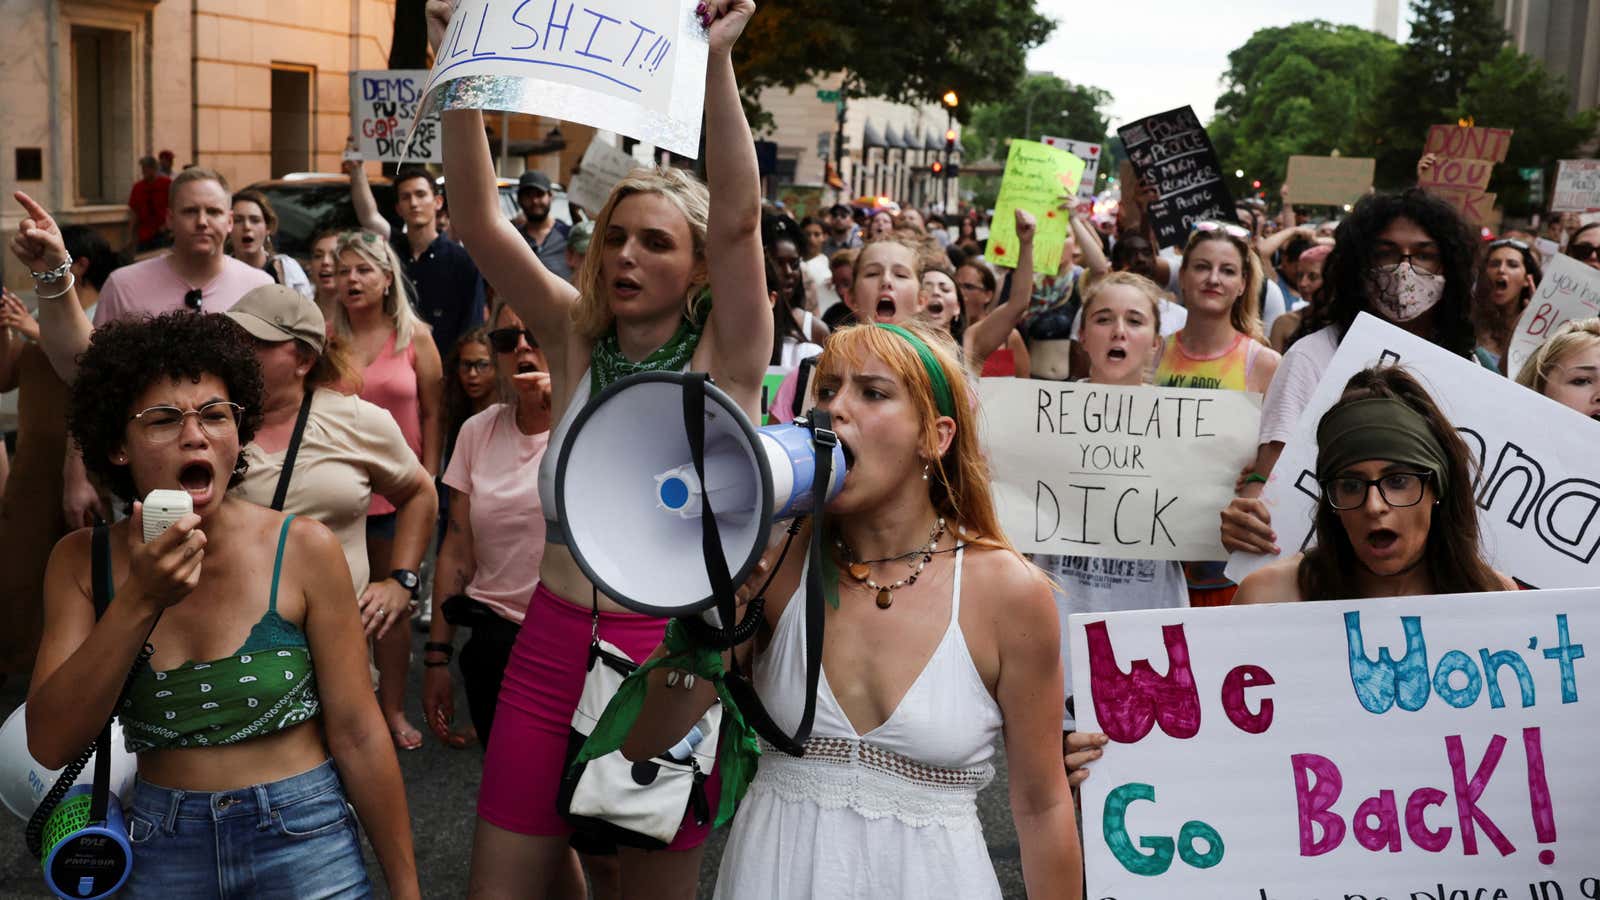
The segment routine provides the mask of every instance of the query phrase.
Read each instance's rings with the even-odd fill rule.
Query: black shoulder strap
[[[92,534],[92,593],[96,621],[103,616],[112,598],[111,552],[109,530],[109,526],[102,523],[94,526]]]
[[[311,409],[313,392],[307,391],[302,401],[291,438],[285,454],[283,465],[270,508],[278,512],[283,510],[296,458]]]

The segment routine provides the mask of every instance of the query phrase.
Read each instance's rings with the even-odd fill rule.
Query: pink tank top
[[[410,342],[402,352],[395,351],[396,336],[392,331],[381,352],[363,372],[364,383],[358,397],[386,410],[392,415],[407,443],[420,462],[422,452],[418,385],[415,367],[415,344]],[[395,511],[395,507],[379,494],[373,493],[368,516],[384,515]]]
[[[1232,344],[1220,354],[1208,357],[1193,356],[1184,349],[1180,340],[1181,332],[1168,338],[1156,374],[1155,383],[1161,386],[1219,389],[1241,391],[1247,390],[1248,379],[1262,345],[1243,334],[1238,334]]]

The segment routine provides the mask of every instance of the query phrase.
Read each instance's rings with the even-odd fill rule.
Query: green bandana
[[[1433,473],[1440,495],[1448,491],[1448,465],[1445,453],[1424,416],[1401,400],[1385,397],[1371,397],[1339,405],[1323,416],[1317,428],[1318,449],[1317,476],[1319,480],[1332,479],[1351,466],[1370,460],[1383,460],[1415,466]]]
[[[643,360],[638,362],[629,361],[622,353],[614,326],[594,344],[591,355],[591,396],[596,396],[612,383],[624,377],[642,372],[659,371],[677,372],[685,370],[696,349],[703,330],[703,324],[683,319],[672,337]]]
[[[955,417],[955,407],[952,390],[942,366],[929,346],[912,332],[898,325],[886,323],[876,323],[875,327],[892,332],[904,339],[917,353],[930,380],[937,408],[942,416]]]
[[[668,655],[643,664],[625,679],[578,754],[575,764],[598,758],[619,749],[639,716],[646,698],[648,673],[663,666],[687,671],[714,684],[723,707],[722,731],[718,762],[722,775],[721,795],[714,826],[719,829],[731,821],[754,776],[761,752],[754,729],[746,722],[726,686],[721,653],[693,644],[677,621],[668,624],[664,640]]]

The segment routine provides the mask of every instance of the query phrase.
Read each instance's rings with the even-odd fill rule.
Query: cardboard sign
[[[1429,128],[1423,153],[1438,157],[1432,166],[1419,175],[1419,187],[1445,200],[1470,223],[1476,225],[1497,225],[1501,216],[1493,209],[1497,195],[1485,192],[1493,173],[1493,164],[1505,160],[1513,131],[1508,129],[1436,125]]]
[[[1254,456],[1261,395],[1232,391],[1141,386],[1129,387],[1016,379],[980,380],[982,442],[992,467],[992,489],[1002,525],[1015,547],[1024,552],[1134,559],[1225,560],[1218,525],[1219,512],[1231,500],[1240,471]]]
[[[424,90],[424,112],[442,109],[489,109],[522,112],[582,123],[623,134],[691,158],[698,152],[708,45],[705,30],[694,17],[696,0],[639,3],[634,0],[590,0],[583,5],[569,0],[459,0]]]
[[[1453,124],[1431,126],[1426,137],[1423,155],[1431,153],[1441,157],[1484,160],[1496,163],[1505,162],[1513,130],[1483,127],[1464,127]]]
[[[1191,107],[1186,106],[1118,127],[1118,133],[1140,178],[1157,190],[1158,198],[1149,208],[1160,247],[1182,246],[1195,223],[1210,220],[1233,222],[1236,218],[1235,205],[1224,179],[1220,163],[1209,137]]]
[[[417,113],[423,97],[423,86],[428,76],[427,70],[361,70],[350,73],[351,132],[359,142],[359,159],[389,162],[443,162],[438,115],[430,115],[419,123]]]
[[[1297,203],[1341,206],[1355,203],[1371,189],[1376,161],[1371,158],[1328,157],[1296,155],[1289,158],[1286,180],[1292,202]]]
[[[1484,226],[1491,226],[1501,219],[1495,208],[1497,193],[1486,193],[1470,188],[1453,188],[1422,185],[1424,190],[1439,197],[1457,210],[1469,224]]]
[[[1559,162],[1550,206],[1551,212],[1587,212],[1600,210],[1600,160],[1564,160]]]
[[[1546,588],[1600,585],[1600,481],[1596,481],[1595,447],[1600,445],[1600,424],[1470,360],[1453,354],[1364,312],[1347,332],[1273,470],[1262,496],[1283,551],[1291,555],[1312,543],[1312,520],[1320,492],[1315,476],[1317,423],[1342,393],[1351,375],[1374,364],[1400,363],[1419,380],[1472,451],[1478,475],[1474,485],[1484,552],[1492,566],[1527,585]],[[1275,557],[1233,553],[1226,570],[1235,582]]]
[[[1493,173],[1493,163],[1487,160],[1441,157],[1420,176],[1418,184],[1425,189],[1436,189],[1481,192],[1485,190]]]
[[[1095,197],[1098,169],[1101,153],[1101,145],[1097,143],[1047,136],[1042,136],[1039,141],[1047,146],[1065,150],[1083,160],[1086,165],[1080,180],[1078,195],[1079,199],[1092,201]]]
[[[1055,275],[1059,269],[1064,241],[1070,225],[1067,213],[1058,210],[1062,197],[1075,194],[1085,167],[1084,161],[1070,153],[1032,141],[1012,139],[986,246],[985,257],[991,264],[1014,269],[1017,265],[1017,240],[1014,211],[1019,207],[1034,214],[1038,222],[1033,244],[1033,262],[1035,274]]]
[[[615,185],[641,164],[632,157],[616,148],[597,140],[591,140],[579,165],[579,170],[572,178],[567,190],[568,202],[581,207],[592,216],[597,215],[606,203]]]
[[[1507,371],[1514,378],[1523,364],[1553,332],[1559,326],[1572,319],[1588,318],[1600,315],[1600,272],[1559,253],[1546,259],[1540,283],[1517,325],[1508,348]]]
[[[1600,773],[1592,758],[1600,690],[1590,648],[1600,642],[1600,589],[1582,589],[1071,615],[1068,624],[1078,727],[1111,738],[1080,790],[1088,898],[1222,900],[1570,900],[1600,895]]]

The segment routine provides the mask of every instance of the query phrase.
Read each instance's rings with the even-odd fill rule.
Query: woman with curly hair
[[[350,805],[365,827],[394,896],[419,897],[401,775],[361,656],[348,650],[361,642],[361,625],[339,541],[323,525],[241,500],[226,492],[246,471],[242,450],[261,424],[262,378],[247,336],[228,318],[182,312],[99,328],[79,362],[69,413],[70,428],[90,470],[132,509],[131,517],[108,528],[78,530],[57,544],[46,575],[44,635],[28,698],[29,750],[48,767],[62,767],[88,745],[113,713],[119,714],[130,750],[138,755],[139,779],[124,808],[138,860],[120,897],[211,896],[221,883],[241,895],[364,896],[371,892]],[[150,542],[144,542],[142,496],[155,489],[186,491],[195,509]],[[90,554],[108,554],[113,599],[97,620]],[[134,663],[147,641],[154,649],[147,662]],[[116,706],[131,667],[127,700]]]
[[[1531,246],[1520,240],[1506,238],[1489,242],[1473,294],[1471,317],[1477,336],[1474,358],[1487,369],[1505,374],[1505,357],[1514,331],[1542,276],[1539,260]]]
[[[1324,265],[1325,304],[1308,308],[1301,333],[1286,353],[1264,399],[1257,454],[1234,501],[1223,510],[1221,538],[1228,550],[1276,555],[1279,551],[1267,508],[1259,499],[1261,490],[1349,327],[1362,312],[1368,312],[1458,355],[1471,357],[1477,342],[1470,314],[1476,252],[1472,235],[1456,211],[1440,199],[1416,188],[1395,194],[1377,194],[1364,197],[1336,229],[1334,249]]]

